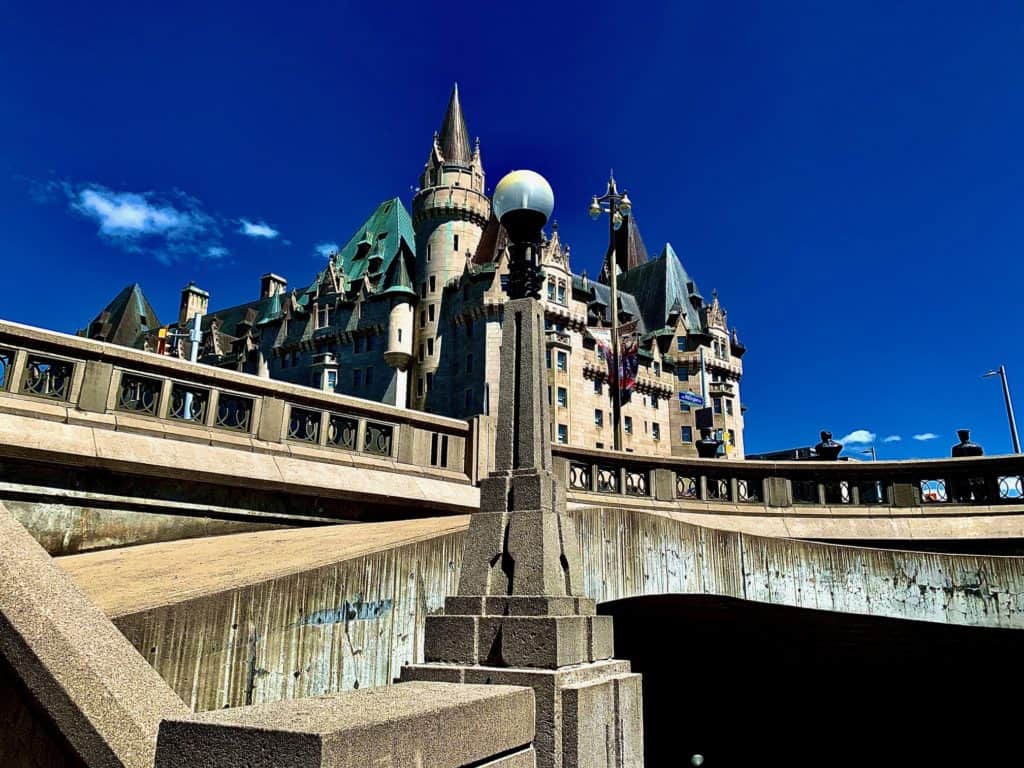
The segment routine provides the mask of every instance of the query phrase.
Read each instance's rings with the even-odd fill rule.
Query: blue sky
[[[295,285],[308,283],[322,263],[317,245],[344,241],[381,200],[395,195],[409,201],[454,80],[459,82],[471,134],[479,135],[490,186],[511,168],[530,167],[546,175],[554,187],[560,232],[572,246],[574,268],[596,274],[607,231],[585,216],[590,194],[602,191],[610,166],[629,192],[649,251],[670,241],[706,297],[716,287],[747,347],[743,393],[748,451],[812,444],[821,427],[841,438],[860,429],[875,435],[880,457],[947,456],[957,428],[968,425],[990,454],[1011,450],[998,383],[979,374],[1004,362],[1024,397],[1019,301],[1024,280],[1024,6],[1019,3],[586,3],[481,3],[157,4],[8,2],[0,38],[0,198],[5,286],[0,317],[66,331],[83,326],[124,284],[140,281],[162,320],[174,319],[180,288],[191,279],[211,291],[213,306],[229,306],[254,297],[260,273],[275,270]]]

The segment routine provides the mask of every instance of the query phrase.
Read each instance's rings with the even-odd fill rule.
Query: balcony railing
[[[238,436],[283,446],[302,445],[324,450],[325,461],[337,450],[443,470],[449,479],[469,481],[473,465],[470,449],[471,428],[468,423],[203,365],[192,364],[168,357],[0,321],[0,412],[54,419],[62,408],[68,422],[76,410],[104,415],[88,421],[98,428],[125,429],[190,439],[191,430],[202,431],[202,440],[241,447]],[[161,425],[175,424],[173,433]]]
[[[821,506],[836,507],[925,507],[935,505],[989,506],[1012,505],[1024,506],[1024,455],[892,462],[778,462],[710,460],[647,456],[556,446],[552,450],[570,493],[645,496],[661,501],[781,507]]]

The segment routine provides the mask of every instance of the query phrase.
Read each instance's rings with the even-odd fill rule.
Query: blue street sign
[[[701,395],[686,391],[682,391],[678,393],[679,402],[699,406],[704,406],[704,399]]]

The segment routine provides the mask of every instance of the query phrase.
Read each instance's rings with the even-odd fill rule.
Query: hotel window
[[[428,338],[426,344],[427,342],[427,357],[434,357],[434,338]]]
[[[328,389],[333,390],[337,387],[337,371],[331,370],[326,372],[326,385]]]
[[[557,403],[559,407],[567,407],[567,389],[563,387],[557,387]]]
[[[425,328],[426,324],[426,311],[424,310],[420,312],[420,324],[419,324],[421,329]]]
[[[547,349],[546,356],[546,367],[551,370],[552,364],[552,360],[551,351]]]
[[[558,424],[557,431],[557,439],[558,443],[562,444],[566,444],[568,441],[568,429],[567,425],[563,424]]]
[[[424,393],[424,378],[420,377],[417,382],[417,397],[423,397]]]
[[[362,371],[359,369],[353,369],[353,389],[357,390],[361,388],[362,382]]]
[[[658,410],[659,406],[659,400],[656,394],[652,394],[650,397],[650,403],[653,410]]]
[[[466,372],[471,373],[473,369],[473,356],[471,353],[466,355]]]
[[[431,261],[431,247],[430,243],[427,243],[426,248],[426,261],[429,262]]]
[[[432,304],[428,306],[428,321],[433,322],[435,318],[435,309],[436,305]]]
[[[564,280],[558,280],[558,295],[557,299],[558,303],[565,305],[566,301],[566,284]]]
[[[680,400],[679,407],[680,412],[688,412],[692,409],[690,405],[681,401]]]
[[[459,248],[459,235],[455,234],[453,238],[453,251],[458,254]]]
[[[316,328],[325,328],[329,326],[330,322],[330,307],[324,303],[323,305],[317,304],[316,323]]]
[[[652,423],[652,432],[653,440],[660,441],[660,423]]]
[[[605,448],[603,447],[605,447],[603,442],[596,442],[595,444],[595,448],[600,450]]]
[[[595,379],[593,383],[594,385],[594,393],[599,395],[603,393],[603,384],[601,380]]]
[[[682,382],[688,381],[688,369],[684,367],[678,367],[676,370],[677,379]]]
[[[556,282],[554,278],[549,278],[547,285],[547,296],[548,300],[553,301],[555,300],[555,296]]]
[[[733,415],[733,402],[731,398],[727,398],[725,401],[725,411],[727,415]]]
[[[681,441],[684,442],[689,443],[693,441],[692,426],[681,426]]]
[[[713,399],[713,412],[716,414],[722,414],[722,400],[719,396]]]
[[[595,409],[594,416],[594,422],[597,427],[603,428],[603,411],[599,409]]]
[[[420,293],[420,297],[422,298],[426,298],[427,290],[427,286],[426,282],[422,283],[421,284]]]
[[[728,442],[730,446],[735,447],[736,443],[735,435],[735,431],[732,429],[728,429]]]
[[[633,434],[633,421],[631,416],[624,416],[624,431],[628,434]]]
[[[686,342],[685,337],[677,337],[676,344],[677,342],[677,351],[683,352],[686,351]]]
[[[557,354],[557,360],[558,370],[563,372],[567,370],[567,356],[565,352],[559,351]]]
[[[401,343],[403,338],[403,329],[399,328],[397,330],[397,339],[398,343]]]
[[[425,345],[421,343],[419,347],[418,360],[421,362],[423,362],[425,358]]]
[[[655,376],[661,376],[661,366],[659,362],[653,362],[653,371]]]
[[[429,276],[429,292],[432,293],[436,292],[436,276]]]

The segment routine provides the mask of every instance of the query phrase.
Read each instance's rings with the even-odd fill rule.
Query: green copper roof
[[[367,276],[381,274],[408,282],[408,288],[412,287],[405,267],[396,272],[391,269],[396,255],[402,252],[403,243],[408,254],[415,254],[415,234],[410,216],[398,197],[382,202],[371,216],[360,226],[350,240],[331,258],[337,272],[344,277],[345,287]],[[394,287],[400,287],[386,282],[378,287],[378,292]],[[322,273],[312,287],[314,291],[324,273]]]
[[[96,338],[124,346],[139,346],[142,334],[147,331],[157,329],[161,324],[139,285],[135,283],[124,288],[85,329],[81,334],[91,338]]]
[[[669,316],[675,312],[684,315],[686,328],[690,331],[699,331],[702,326],[701,316],[690,300],[690,296],[699,296],[696,286],[688,275],[671,245],[667,243],[657,259],[633,267],[619,277],[618,282],[621,289],[630,293],[635,297],[648,329],[660,329],[666,325]]]

